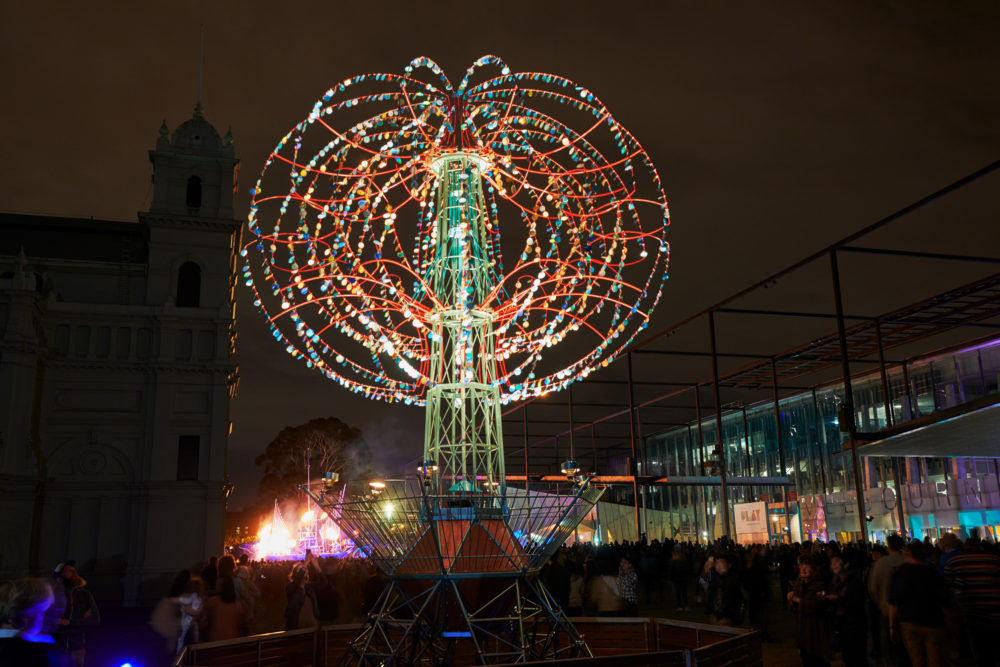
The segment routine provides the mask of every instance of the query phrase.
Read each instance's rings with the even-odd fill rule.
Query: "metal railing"
[[[584,635],[595,656],[525,663],[529,665],[553,665],[565,667],[607,667],[646,666],[759,667],[762,663],[760,636],[756,631],[657,618],[600,618],[585,617],[573,619],[574,624]],[[264,667],[287,665],[324,667],[338,664],[345,647],[361,626],[357,625],[337,625],[311,629],[271,633],[223,641],[195,644],[184,648],[170,667],[191,667],[229,665]]]

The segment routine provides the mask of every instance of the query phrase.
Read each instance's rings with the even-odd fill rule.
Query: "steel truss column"
[[[868,543],[868,534],[863,492],[857,450],[857,431],[848,352],[839,270],[836,249],[831,249],[830,254],[831,272],[836,313],[842,372],[844,386],[845,408],[854,475],[860,533],[862,542]]]
[[[878,358],[883,395],[883,402],[886,418],[886,427],[892,427],[895,421],[890,394],[890,387],[887,374],[881,326],[880,321],[876,318],[874,322],[876,331]],[[894,475],[896,498],[896,509],[901,533],[905,536],[905,515],[902,500],[902,490],[899,486],[899,478],[897,472],[897,462],[896,457],[890,457],[889,463]]]
[[[718,359],[716,341],[716,332],[714,311],[708,311],[710,333],[711,355],[717,436],[717,451],[720,475],[720,500],[722,507],[724,526],[724,534],[727,538],[731,538],[728,508],[726,462],[722,416],[721,395],[719,382]]]
[[[638,469],[637,451],[636,447],[637,439],[637,433],[636,412],[635,408],[631,352],[626,352],[627,369],[628,401],[630,424],[630,436],[631,458],[630,473],[632,477],[634,510],[634,521],[637,543],[641,538],[641,534],[639,514],[639,489],[637,481]]]
[[[771,358],[771,366],[774,419],[775,425],[781,477],[788,477],[787,472],[782,432],[778,382],[776,362],[774,358]],[[783,493],[785,526],[785,531],[790,545],[791,542],[788,493],[788,483],[782,486]]]

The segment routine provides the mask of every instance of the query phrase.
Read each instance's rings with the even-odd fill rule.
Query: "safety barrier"
[[[561,667],[655,667],[761,667],[762,657],[759,633],[751,630],[655,618],[573,618],[573,623],[584,635],[594,656],[522,664]],[[360,625],[335,625],[316,629],[272,633],[216,642],[209,642],[188,646],[173,663],[174,667],[278,667],[284,665],[303,667],[332,667],[338,663],[347,644],[359,630]]]

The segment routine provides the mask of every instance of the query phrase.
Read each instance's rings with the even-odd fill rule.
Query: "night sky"
[[[150,166],[146,157],[164,117],[171,130],[191,115],[196,99],[199,25],[205,25],[204,104],[206,118],[223,134],[231,126],[241,167],[237,214],[246,215],[248,191],[272,147],[330,85],[358,72],[398,72],[418,54],[433,58],[457,81],[474,58],[492,52],[516,70],[559,73],[589,87],[643,144],[660,170],[671,205],[671,277],[651,328],[655,331],[998,158],[1000,148],[1000,2],[683,3],[663,2],[389,3],[212,2],[155,3],[7,3],[0,31],[6,85],[0,130],[6,158],[0,166],[0,210],[130,221],[150,204]],[[340,389],[282,352],[241,290],[238,308],[240,392],[232,407],[230,466],[238,505],[253,499],[257,481],[252,459],[282,427],[334,415],[361,428],[383,462],[403,461],[420,454],[424,419],[422,410],[374,403]],[[1000,245],[995,216],[996,178],[970,188],[944,210],[930,211],[913,230],[914,248],[994,252]],[[960,216],[977,231],[973,238],[948,237],[950,216]],[[940,276],[918,275],[902,280],[933,281]]]

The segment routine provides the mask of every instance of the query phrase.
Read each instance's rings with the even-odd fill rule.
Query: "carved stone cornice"
[[[243,224],[242,220],[213,218],[207,218],[159,213],[140,212],[138,215],[141,222],[148,225],[186,229],[194,228],[225,232],[232,232],[238,230]]]
[[[220,375],[228,377],[237,373],[238,367],[235,363],[225,362],[220,363],[202,362],[150,362],[131,360],[123,360],[105,359],[99,360],[51,358],[45,361],[45,367],[71,370],[104,371],[139,373],[164,373],[203,374]]]

